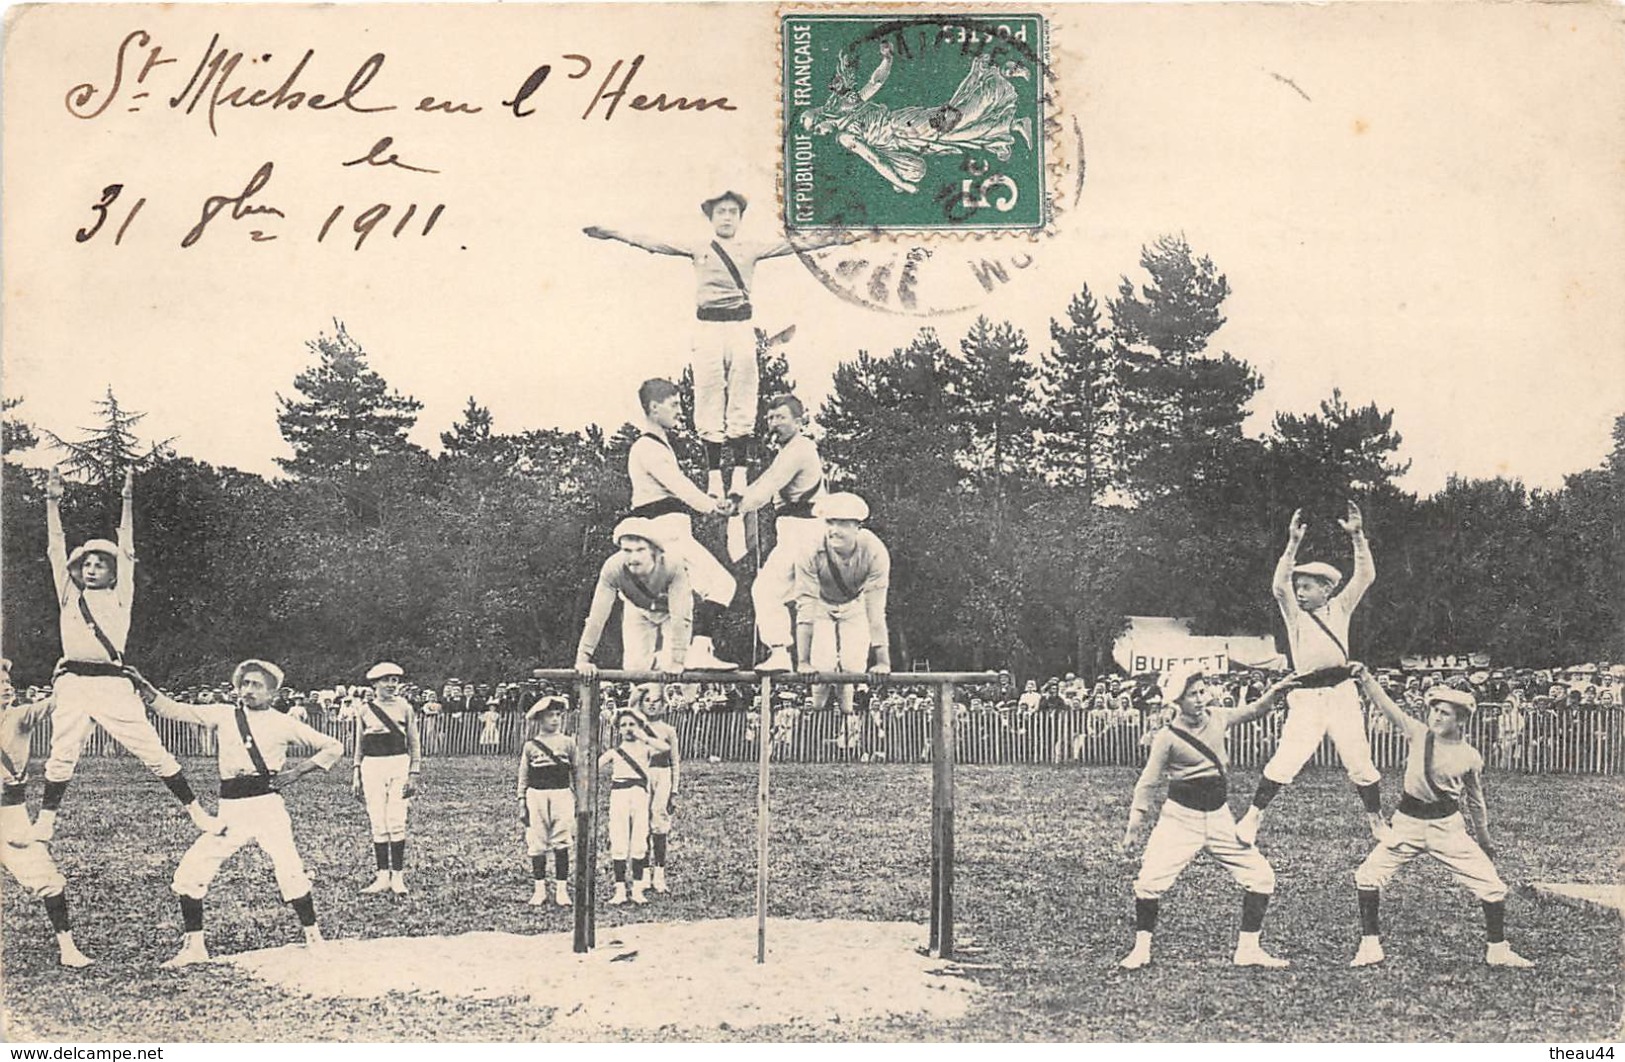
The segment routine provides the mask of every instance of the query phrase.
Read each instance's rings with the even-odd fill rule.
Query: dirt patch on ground
[[[597,950],[587,955],[574,955],[568,933],[521,935],[498,933],[330,941],[316,955],[299,945],[233,955],[227,961],[286,990],[316,997],[358,999],[413,992],[486,999],[528,996],[537,1005],[556,1008],[554,1026],[563,1034],[591,1035],[594,1031],[679,1029],[697,1032],[769,1025],[827,1025],[901,1017],[951,1020],[964,1016],[977,987],[945,970],[943,962],[920,954],[925,931],[913,923],[846,921],[770,921],[767,964],[756,964],[756,922],[752,919],[693,922],[655,922],[599,929]]]

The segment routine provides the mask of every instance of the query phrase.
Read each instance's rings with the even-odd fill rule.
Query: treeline
[[[1624,560],[1625,416],[1615,422],[1615,449],[1605,466],[1571,475],[1559,491],[1531,491],[1508,479],[1457,481],[1423,499],[1395,486],[1406,468],[1391,411],[1351,405],[1335,392],[1310,413],[1278,416],[1263,439],[1243,435],[1246,407],[1264,382],[1244,360],[1208,349],[1230,288],[1214,264],[1171,236],[1143,249],[1140,276],[1103,300],[1085,288],[1062,311],[1041,351],[1010,324],[979,320],[950,346],[930,329],[883,357],[861,351],[840,366],[815,424],[834,484],[866,495],[894,560],[891,620],[897,666],[1008,668],[1023,676],[1101,672],[1126,614],[1193,616],[1200,630],[1264,632],[1276,621],[1267,585],[1291,509],[1303,506],[1312,523],[1304,554],[1349,567],[1347,541],[1334,523],[1348,497],[1363,507],[1380,574],[1353,632],[1357,655],[1384,663],[1403,653],[1489,652],[1501,663],[1538,665],[1625,658],[1619,603]],[[139,439],[139,419],[109,395],[81,439],[45,438],[75,475],[63,507],[70,542],[113,530],[123,467],[137,465],[138,602],[129,655],[151,673],[179,683],[216,678],[245,654],[278,658],[299,686],[355,677],[382,656],[403,661],[425,678],[497,681],[539,664],[567,665],[611,529],[628,504],[624,456],[637,428],[499,432],[473,397],[435,456],[407,441],[421,407],[370,368],[363,347],[340,326],[310,343],[314,363],[280,400],[279,427],[292,452],[276,480],[211,466]],[[42,441],[9,399],[4,442],[4,646],[27,682],[43,679],[59,650],[45,541],[42,474],[15,461]],[[718,642],[726,656],[752,659],[747,558],[735,608]],[[794,387],[785,353],[758,336],[764,397]],[[720,527],[702,524],[702,536],[720,551]],[[678,440],[696,471],[698,444]]]

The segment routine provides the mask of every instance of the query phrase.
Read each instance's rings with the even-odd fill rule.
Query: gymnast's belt
[[[1437,801],[1424,801],[1412,796],[1408,793],[1402,793],[1397,811],[1413,819],[1426,820],[1434,820],[1446,818],[1457,813],[1459,809],[1458,802],[1453,798],[1446,796]]]
[[[81,677],[108,677],[130,679],[124,664],[105,661],[91,661],[63,659],[57,663],[53,673],[53,680],[64,675],[71,675]]]
[[[409,755],[409,751],[405,735],[398,733],[368,732],[361,735],[361,750],[363,758]]]
[[[568,790],[572,788],[572,769],[566,765],[556,765],[536,766],[532,765],[527,768],[526,788],[538,790]]]
[[[813,504],[815,496],[823,489],[824,482],[821,477],[818,482],[793,500],[785,500],[777,508],[777,518],[815,519],[813,511]]]
[[[670,769],[672,766],[671,752],[658,752],[652,753],[649,766],[652,768],[659,768]]]
[[[647,787],[645,780],[641,778],[635,779],[617,779],[612,781],[612,790],[618,790],[629,789],[633,788],[646,789]]]
[[[220,800],[244,799],[274,794],[273,776],[254,774],[221,779],[219,795]]]
[[[653,518],[674,513],[688,513],[688,508],[681,500],[674,497],[667,497],[632,508],[628,513],[628,517]]]
[[[1211,812],[1225,807],[1227,800],[1227,783],[1222,775],[1208,775],[1192,779],[1171,781],[1169,785],[1168,796],[1171,801],[1189,809],[1201,812]]]
[[[1352,678],[1352,670],[1347,664],[1314,670],[1295,678],[1295,687],[1299,689],[1321,689],[1335,687]]]
[[[11,806],[24,805],[26,798],[26,789],[24,785],[6,783],[0,790],[0,806]]]
[[[738,307],[713,307],[701,306],[697,308],[696,315],[698,320],[706,322],[744,322],[752,319],[752,307],[748,302]]]

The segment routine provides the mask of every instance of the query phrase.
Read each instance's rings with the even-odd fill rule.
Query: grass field
[[[975,961],[999,967],[971,973],[984,990],[966,1018],[952,1023],[908,1020],[713,1031],[708,1039],[1367,1040],[1582,1041],[1621,1035],[1622,942],[1619,918],[1538,901],[1518,888],[1531,880],[1616,882],[1625,833],[1618,779],[1491,774],[1487,787],[1501,873],[1512,887],[1508,938],[1540,967],[1527,972],[1486,968],[1478,903],[1429,860],[1403,870],[1384,897],[1386,965],[1357,972],[1346,967],[1358,934],[1351,873],[1369,847],[1357,802],[1340,774],[1311,771],[1276,801],[1261,841],[1280,878],[1263,939],[1295,967],[1282,972],[1236,970],[1227,963],[1239,917],[1239,894],[1220,868],[1199,859],[1165,899],[1153,967],[1127,974],[1114,965],[1131,942],[1131,863],[1115,854],[1135,773],[1127,768],[963,767],[957,772],[958,932],[984,948]],[[166,973],[156,967],[178,946],[180,926],[168,879],[194,831],[163,789],[129,759],[84,761],[52,847],[70,881],[78,942],[99,964],[83,974],[59,970],[41,908],[6,879],[3,906],[3,990],[9,1038],[135,1040],[548,1040],[553,1012],[526,999],[479,1000],[418,993],[335,1006],[286,993],[228,965]],[[525,907],[529,884],[508,759],[429,760],[421,799],[414,800],[408,899],[356,894],[372,874],[365,811],[348,796],[346,770],[307,779],[287,797],[327,934],[340,938],[566,930],[569,912]],[[925,921],[928,896],[929,768],[899,764],[775,768],[771,914],[774,918]],[[600,910],[600,934],[624,921],[734,917],[754,912],[754,767],[688,764],[673,847],[673,893],[645,907]],[[250,847],[225,868],[208,899],[208,943],[217,956],[297,941],[297,920],[277,900],[268,860]],[[1232,803],[1239,807],[1255,779],[1238,777]],[[210,779],[212,764],[188,764],[193,779]]]

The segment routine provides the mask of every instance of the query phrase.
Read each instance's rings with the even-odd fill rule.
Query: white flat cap
[[[645,540],[657,548],[665,550],[667,542],[653,521],[642,517],[628,517],[619,522],[613,532],[612,539],[618,546],[623,538],[631,537]]]
[[[233,671],[231,683],[233,687],[239,686],[243,677],[251,671],[257,671],[265,675],[272,680],[273,689],[280,689],[284,680],[284,673],[282,669],[273,663],[258,659],[248,659],[239,663]]]
[[[562,712],[567,709],[568,703],[565,697],[557,695],[543,697],[527,710],[525,718],[529,719],[548,712]]]
[[[1341,571],[1332,565],[1324,562],[1311,562],[1294,566],[1292,570],[1292,575],[1305,575],[1325,580],[1335,586],[1341,584],[1343,577]]]
[[[81,561],[87,554],[95,552],[106,554],[116,559],[120,554],[120,550],[117,544],[109,540],[103,539],[92,539],[75,548],[69,555],[67,563],[69,568]]]
[[[367,682],[375,682],[387,677],[405,677],[405,671],[395,663],[386,661],[376,665],[367,672],[366,677]]]
[[[815,502],[813,512],[816,517],[828,520],[842,520],[863,521],[869,518],[869,506],[859,495],[846,492],[835,492],[827,495]]]
[[[1435,702],[1449,703],[1455,706],[1465,708],[1470,715],[1476,711],[1477,705],[1476,698],[1470,693],[1444,685],[1437,685],[1426,691],[1425,700],[1430,703]]]
[[[1181,663],[1172,666],[1164,673],[1159,683],[1159,689],[1164,705],[1173,706],[1186,693],[1191,685],[1203,677],[1203,670],[1195,664]]]

